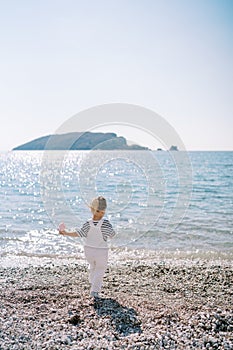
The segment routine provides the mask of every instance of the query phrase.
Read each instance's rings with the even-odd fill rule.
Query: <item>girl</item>
[[[108,219],[104,218],[104,215],[107,207],[106,198],[100,196],[92,200],[90,207],[92,214],[92,219],[90,219],[84,223],[81,229],[77,229],[73,232],[68,232],[65,227],[64,223],[59,225],[59,234],[74,237],[85,237],[85,241],[84,248],[85,256],[90,266],[89,273],[89,281],[91,285],[90,295],[95,298],[99,298],[99,293],[102,287],[103,277],[107,267],[108,259],[108,248],[107,241],[115,235],[115,231],[113,229],[111,224]]]

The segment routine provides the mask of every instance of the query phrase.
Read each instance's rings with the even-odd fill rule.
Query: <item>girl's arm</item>
[[[88,233],[90,227],[90,223],[88,221],[84,223],[81,229],[77,229],[74,231],[67,231],[65,228],[65,224],[63,223],[61,223],[58,227],[59,234],[66,236],[75,237],[87,237],[87,233]]]
[[[78,232],[75,231],[73,232],[66,231],[65,226],[65,225],[63,222],[59,224],[58,228],[59,234],[66,236],[74,237],[78,237],[79,236]]]
[[[75,232],[67,232],[66,230],[60,231],[59,229],[59,234],[63,235],[63,236],[78,237],[79,237],[79,234],[78,233],[74,231]]]

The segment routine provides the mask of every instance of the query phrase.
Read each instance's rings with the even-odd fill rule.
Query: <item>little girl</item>
[[[94,198],[90,206],[92,214],[92,219],[90,219],[84,223],[81,229],[78,229],[73,232],[68,232],[65,228],[64,224],[59,224],[59,234],[74,237],[85,237],[84,251],[87,260],[90,265],[89,276],[89,281],[91,285],[90,295],[95,298],[98,298],[102,286],[103,278],[104,274],[106,270],[108,261],[108,248],[107,241],[115,235],[115,231],[113,229],[111,224],[108,219],[104,218],[105,211],[107,207],[106,199],[100,195],[98,198]]]

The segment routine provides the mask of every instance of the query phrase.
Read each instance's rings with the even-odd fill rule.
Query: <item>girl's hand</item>
[[[59,234],[64,235],[66,233],[65,230],[65,225],[63,222],[59,224],[58,228]]]

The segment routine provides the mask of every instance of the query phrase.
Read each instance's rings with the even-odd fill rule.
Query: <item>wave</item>
[[[109,257],[109,267],[121,264],[125,265],[144,264],[150,265],[161,264],[183,265],[202,264],[217,265],[221,266],[224,265],[228,266],[232,264],[233,253],[230,254],[225,252],[209,251],[193,250],[183,251],[179,250],[173,251],[165,250],[153,251],[141,249],[116,248],[110,250]],[[15,255],[11,254],[0,257],[1,267],[23,267],[33,265],[33,266],[58,265],[66,265],[71,263],[88,266],[83,253],[77,254],[76,255],[70,254],[65,255],[61,254],[37,254],[21,252]]]

